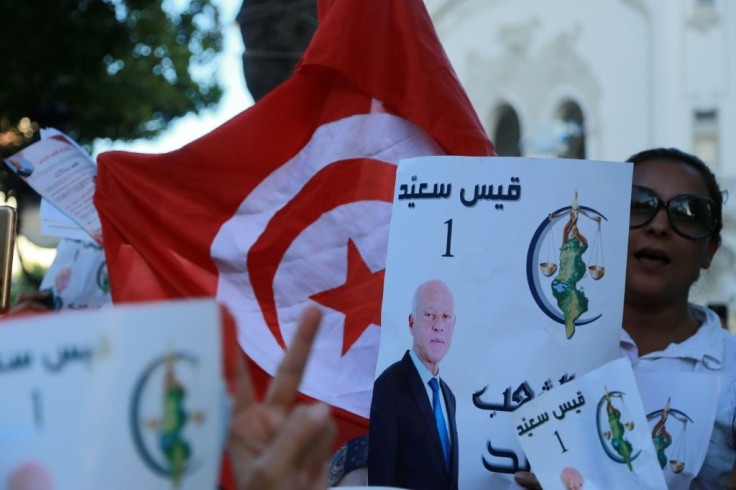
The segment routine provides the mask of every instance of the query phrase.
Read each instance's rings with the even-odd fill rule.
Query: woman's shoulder
[[[716,312],[705,306],[693,304],[690,304],[691,311],[695,314],[696,318],[701,322],[702,326],[711,328],[715,331],[718,331],[721,336],[729,340],[727,341],[736,341],[736,335],[727,328],[723,326],[720,316]]]
[[[717,335],[724,338],[728,341],[736,340],[736,336],[723,326],[721,319],[717,313],[709,308],[704,306],[690,303],[689,307],[692,314],[701,324],[700,330],[705,330],[712,334]]]
[[[721,328],[720,334],[722,338],[723,338],[726,356],[726,361],[729,361],[736,371],[736,334],[735,334],[724,328]]]
[[[707,329],[709,334],[719,339],[723,342],[723,346],[724,354],[723,359],[724,369],[730,371],[736,371],[736,335],[723,326],[719,316],[713,311],[706,307],[695,305],[690,305],[705,316],[700,329]]]

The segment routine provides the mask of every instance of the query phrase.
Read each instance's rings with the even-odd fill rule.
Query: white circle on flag
[[[352,159],[369,159],[396,165],[401,158],[444,154],[440,146],[419,127],[402,118],[384,112],[351,116],[319,127],[301,151],[270,174],[245,198],[232,218],[223,224],[212,244],[211,254],[218,271],[217,299],[226,304],[237,321],[239,341],[246,353],[263,369],[273,376],[283,355],[283,350],[262,314],[247,267],[247,255],[277,213],[289,205],[316,174],[329,165]],[[293,335],[298,317],[305,306],[312,303],[309,296],[343,285],[347,274],[347,244],[352,240],[370,271],[375,273],[385,268],[391,203],[377,200],[348,201],[326,212],[298,233],[288,246],[273,277],[273,297],[280,334],[288,346]],[[371,324],[342,356],[344,314],[321,306],[325,313],[300,390],[305,394],[364,417],[368,418],[381,326]]]

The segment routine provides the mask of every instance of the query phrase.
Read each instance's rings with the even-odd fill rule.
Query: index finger
[[[266,405],[286,408],[293,402],[303,375],[307,360],[322,316],[321,312],[317,307],[309,306],[302,313],[297,330],[288,349],[277,370],[276,376],[269,385],[265,399]]]

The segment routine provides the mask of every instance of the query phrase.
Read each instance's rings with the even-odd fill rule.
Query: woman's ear
[[[704,257],[701,266],[704,269],[708,269],[712,262],[713,257],[720,246],[720,242],[713,240],[713,238],[709,238],[708,248]]]

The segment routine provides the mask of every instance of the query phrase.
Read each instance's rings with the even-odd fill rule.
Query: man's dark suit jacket
[[[446,466],[432,406],[420,376],[407,350],[403,358],[386,369],[375,382],[371,406],[368,468],[369,486],[392,486],[421,490],[456,490],[458,486],[458,441],[455,417],[456,406],[455,397],[444,380],[440,383],[449,419],[448,428],[452,446],[449,473]]]

